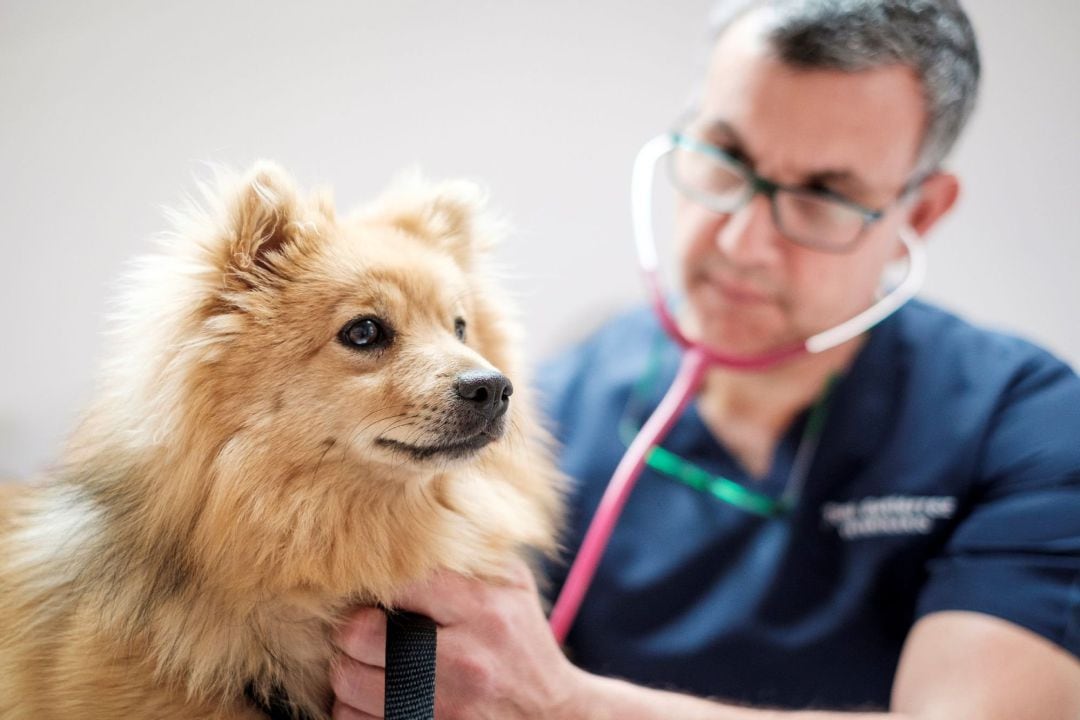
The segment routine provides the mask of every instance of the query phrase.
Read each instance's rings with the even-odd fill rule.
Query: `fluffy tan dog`
[[[491,287],[485,269],[486,252],[497,231],[471,184],[405,181],[361,213],[340,221],[326,195],[301,196],[280,169],[265,163],[208,193],[209,209],[183,212],[161,253],[139,264],[122,305],[115,346],[99,395],[49,482],[7,498],[0,508],[0,719],[61,718],[263,718],[245,693],[284,690],[296,709],[323,718],[329,705],[328,669],[335,653],[329,637],[344,612],[355,603],[391,603],[403,584],[439,567],[496,577],[508,557],[528,547],[553,550],[560,486],[520,381],[513,388],[505,376],[518,372],[504,299]]]

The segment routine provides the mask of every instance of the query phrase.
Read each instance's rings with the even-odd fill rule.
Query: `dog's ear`
[[[502,232],[502,225],[487,209],[487,193],[477,184],[467,180],[453,180],[435,183],[426,180],[416,171],[410,171],[398,177],[387,192],[364,215],[392,225],[449,253],[460,266],[467,270],[471,269],[476,258],[490,249]]]
[[[260,161],[250,168],[226,202],[227,217],[224,260],[227,278],[242,288],[262,287],[278,278],[288,276],[288,253],[291,247],[299,242],[304,233],[303,210],[300,197],[292,180],[280,167],[270,161]]]

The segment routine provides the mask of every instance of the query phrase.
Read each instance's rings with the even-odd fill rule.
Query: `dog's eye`
[[[384,346],[390,341],[390,334],[386,327],[376,318],[365,317],[352,320],[342,328],[339,334],[340,341],[348,347],[367,349]]]
[[[464,319],[456,317],[454,326],[455,328],[455,333],[458,339],[463,342],[466,340],[466,323]]]

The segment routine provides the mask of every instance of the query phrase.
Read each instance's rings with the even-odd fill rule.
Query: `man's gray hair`
[[[916,172],[921,175],[937,168],[953,146],[974,107],[980,72],[980,60],[973,28],[957,0],[720,0],[714,7],[710,24],[713,43],[730,24],[753,8],[767,7],[770,11],[766,32],[767,41],[782,61],[795,67],[859,71],[893,65],[912,67],[921,81],[927,114]]]

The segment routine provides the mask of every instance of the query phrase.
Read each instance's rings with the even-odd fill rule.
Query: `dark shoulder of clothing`
[[[799,500],[789,515],[769,518],[750,514],[677,477],[646,468],[629,500],[567,643],[577,662],[588,669],[647,684],[742,702],[780,707],[886,708],[903,641],[917,619],[942,610],[967,610],[1004,618],[1080,656],[1080,379],[1067,365],[1027,341],[978,328],[926,303],[912,302],[878,327],[830,395],[824,427]],[[541,400],[561,447],[560,462],[574,486],[566,560],[572,557],[615,466],[626,448],[626,427],[641,424],[673,379],[680,353],[644,308],[615,318],[587,340],[548,363],[540,377]],[[768,477],[753,481],[711,433],[691,406],[662,445],[706,473],[779,496],[784,490],[807,419],[804,412],[782,438]],[[556,590],[565,576],[565,564],[553,570]]]

